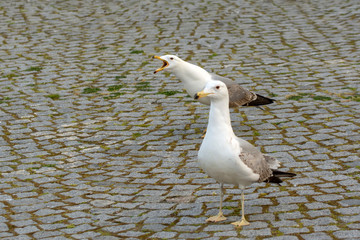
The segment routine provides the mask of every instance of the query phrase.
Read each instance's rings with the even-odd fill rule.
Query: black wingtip
[[[256,94],[257,96],[257,98],[253,101],[249,103],[246,104],[246,106],[253,106],[266,105],[271,104],[275,102],[275,100],[267,97],[261,96],[263,95]]]
[[[197,93],[194,95],[194,99],[196,100],[200,98],[199,97]]]
[[[279,185],[283,182],[280,178],[275,176],[272,176],[270,177],[266,180],[263,182],[270,183],[275,183]]]
[[[272,170],[273,176],[280,177],[293,177],[297,175],[294,173],[286,172],[275,169]]]
[[[295,173],[285,172],[278,170],[272,169],[272,173],[274,174],[263,182],[272,183],[274,183],[279,184],[283,182],[280,178],[281,177],[293,177],[297,175]]]

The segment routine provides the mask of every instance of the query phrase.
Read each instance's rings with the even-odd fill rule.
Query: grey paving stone
[[[359,238],[360,232],[359,230],[350,230],[346,231],[342,230],[343,231],[337,231],[333,233],[335,237],[342,239],[346,239],[350,238],[354,239]]]
[[[347,214],[345,215],[356,214],[360,214],[360,206],[355,206],[357,207],[349,207],[345,208],[335,209],[333,210],[341,214]]]
[[[63,235],[63,233],[59,231],[37,231],[39,232],[35,232],[33,235],[34,238],[39,239],[52,237],[60,235]]]
[[[247,237],[265,236],[271,236],[272,234],[271,235],[271,230],[268,228],[263,228],[265,229],[261,229],[253,230],[251,229],[247,230],[249,229],[244,229],[241,231],[241,235],[243,235]]]
[[[360,215],[354,215],[352,216],[341,216],[340,218],[343,222],[348,223],[358,222],[360,217],[358,216]]]
[[[35,226],[33,225],[31,226],[27,226],[20,228],[15,228],[14,231],[19,234],[26,234],[36,232],[40,230]]]
[[[143,227],[144,231],[155,232],[160,232],[164,230],[167,226],[162,224],[149,224]]]
[[[359,206],[360,204],[360,200],[358,199],[348,199],[344,200],[338,202],[343,206]]]
[[[9,230],[8,226],[4,223],[2,223],[4,222],[0,223],[0,230],[1,232],[8,231]]]
[[[17,239],[22,240],[27,240],[32,238],[26,235],[17,235],[19,236],[11,237],[7,237],[3,239],[9,240],[13,240]]]
[[[197,238],[197,239],[201,238],[205,238],[209,236],[210,235],[204,232],[199,232],[201,233],[181,233],[178,237],[181,239],[192,239]]]
[[[286,233],[284,234],[291,234],[302,233],[306,233],[310,231],[309,229],[305,227],[303,228],[297,227],[299,228],[289,227],[281,227],[280,226],[279,231]]]
[[[175,232],[169,232],[165,231],[167,232],[158,232],[150,236],[153,238],[165,239],[169,239],[173,238],[178,234]]]
[[[95,236],[94,239],[99,240],[117,240],[118,238],[119,237],[111,236]]]
[[[300,235],[305,239],[320,239],[324,240],[328,239],[332,239],[333,238],[325,233],[309,233],[311,234],[306,234]]]
[[[299,239],[298,237],[294,236],[280,236],[276,237],[265,238],[263,239],[272,240],[295,240]]]
[[[334,231],[339,230],[339,227],[338,227],[334,225],[328,225],[324,226],[315,226],[313,227],[315,232],[323,232]]]
[[[331,213],[329,209],[324,209],[320,210],[316,210],[308,211],[307,214],[308,214],[312,217],[315,218],[313,217],[324,216],[329,216]],[[336,212],[336,209],[335,210]]]

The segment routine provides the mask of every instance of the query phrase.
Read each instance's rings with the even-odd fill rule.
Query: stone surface
[[[61,1],[0,1],[0,239],[7,239],[193,239],[341,239],[360,238],[360,191],[359,187],[360,123],[360,34],[359,21],[360,3],[355,0],[292,1],[288,0],[260,1],[249,0],[233,1],[117,1],[85,0]],[[219,185],[199,169],[196,160],[202,133],[206,127],[209,108],[196,102],[182,90],[178,78],[162,72],[154,75],[153,71],[162,65],[150,57],[156,55],[175,54],[214,73],[229,77],[260,94],[274,98],[276,102],[261,109],[249,107],[230,110],[235,133],[281,161],[282,168],[298,174],[296,178],[286,180],[282,185],[254,184],[246,189],[246,215],[252,224],[236,230],[230,223],[240,219],[240,189],[226,185],[224,212],[228,219],[220,223],[206,223],[205,219],[218,211]]]

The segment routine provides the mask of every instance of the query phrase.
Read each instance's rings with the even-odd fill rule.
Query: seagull
[[[260,95],[250,91],[247,89],[242,87],[238,84],[230,79],[208,72],[204,69],[200,67],[185,61],[174,55],[166,55],[162,56],[153,56],[154,59],[158,59],[162,61],[164,65],[153,72],[156,73],[163,70],[171,72],[175,74],[177,78],[181,80],[184,85],[184,87],[189,95],[192,96],[203,89],[205,87],[206,83],[212,80],[217,80],[221,81],[225,83],[228,89],[229,93],[229,106],[233,108],[235,107],[248,106],[256,106],[270,104],[274,102],[274,100]],[[207,96],[203,98],[197,100],[205,105],[210,105],[210,100]]]
[[[267,182],[280,184],[282,181],[279,177],[292,177],[297,175],[293,173],[283,172],[276,169],[280,166],[280,162],[271,156],[261,153],[257,148],[247,141],[236,136],[233,131],[230,118],[228,90],[225,83],[218,81],[208,81],[204,89],[194,95],[194,99],[200,99],[206,97],[211,101],[207,132],[198,153],[198,161],[201,168],[210,176],[220,183],[220,209],[218,215],[208,218],[206,222],[218,222],[226,219],[223,215],[222,208],[224,189],[223,184],[234,184],[241,188],[242,192],[241,204],[242,210],[242,217],[240,221],[231,223],[237,227],[249,225],[249,222],[245,219],[244,208],[244,191],[245,187],[255,182]]]

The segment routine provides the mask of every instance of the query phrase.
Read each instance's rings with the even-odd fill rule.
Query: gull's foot
[[[225,218],[222,213],[217,214],[219,215],[213,216],[211,217],[206,220],[206,222],[217,222],[221,221],[226,220],[226,216]]]
[[[245,225],[250,225],[250,224],[244,217],[241,221],[237,221],[230,224],[234,225],[236,227],[247,226]]]

